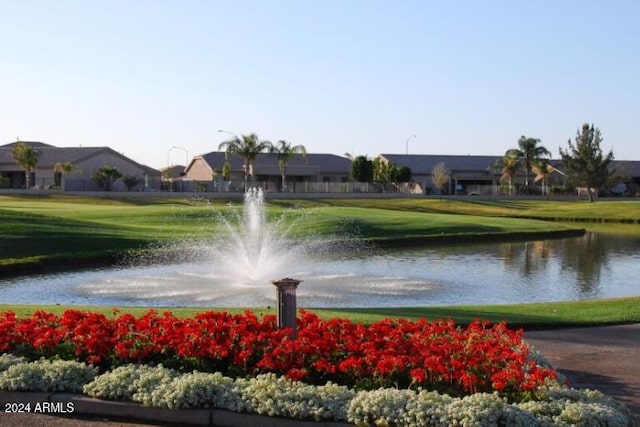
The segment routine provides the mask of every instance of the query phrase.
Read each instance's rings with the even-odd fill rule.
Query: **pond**
[[[262,277],[239,281],[234,279],[214,258],[190,262],[98,269],[0,280],[0,302],[4,303],[124,306],[138,305],[164,307],[183,306],[230,307],[256,307],[273,306],[275,302],[275,288],[269,281],[291,276],[304,282],[298,287],[298,307],[372,307],[427,306],[462,304],[517,303],[590,299],[640,295],[640,237],[594,233],[587,233],[584,237],[514,243],[492,243],[389,250],[370,250],[325,251],[320,255],[310,255],[284,263],[280,269],[269,271]]]

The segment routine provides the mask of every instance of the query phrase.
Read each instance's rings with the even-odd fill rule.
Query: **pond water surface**
[[[286,276],[304,281],[298,289],[298,307],[377,307],[536,302],[591,299],[640,295],[640,238],[622,235],[588,233],[583,237],[531,242],[478,244],[390,250],[331,251],[322,255],[293,260],[280,271],[269,271],[270,276],[240,281],[235,279],[211,258],[196,262],[98,269],[0,280],[0,303],[57,304],[82,304],[116,306],[166,306],[253,307],[275,305],[275,289],[269,282]]]

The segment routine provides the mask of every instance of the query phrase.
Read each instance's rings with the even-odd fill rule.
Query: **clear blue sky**
[[[640,117],[640,0],[379,1],[375,0],[199,0],[0,0],[0,144],[21,140],[36,140],[59,146],[109,146],[138,161],[157,168],[185,161],[185,148],[190,156],[213,151],[230,135],[216,132],[221,128],[238,134],[255,132],[264,139],[302,144],[311,152],[366,154],[405,153],[407,138],[410,154],[500,154],[516,145],[520,135],[538,138],[555,156],[584,122],[594,123],[603,133],[605,150],[612,148],[617,159],[640,160],[640,146],[636,133]]]

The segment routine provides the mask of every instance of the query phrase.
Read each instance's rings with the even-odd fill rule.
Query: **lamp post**
[[[407,139],[405,145],[406,151],[407,156],[408,154],[408,149],[409,141],[412,139],[417,137],[417,135],[415,134],[413,135],[408,138]]]
[[[178,149],[183,151],[184,153],[185,151],[185,158],[186,162],[185,163],[185,167],[188,166],[189,160],[189,155],[188,150],[182,147],[177,146],[173,146],[169,148],[167,152],[167,165],[169,168],[170,164],[170,154],[173,149]]]
[[[222,133],[227,133],[233,136],[233,137],[238,138],[238,135],[230,131],[222,129],[218,129],[217,132]]]

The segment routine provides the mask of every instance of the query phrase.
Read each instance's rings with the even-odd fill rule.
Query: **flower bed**
[[[523,424],[527,419],[535,425],[589,423],[594,420],[601,425],[631,425],[623,406],[597,392],[573,390],[555,381],[557,374],[553,369],[537,362],[522,339],[522,332],[509,330],[506,325],[475,321],[466,327],[457,327],[452,320],[427,321],[383,320],[367,326],[340,319],[325,320],[301,310],[296,339],[290,339],[290,330],[276,328],[274,316],[236,315],[220,312],[208,312],[184,319],[151,311],[139,318],[126,314],[110,319],[101,314],[69,310],[59,316],[39,311],[29,318],[19,319],[11,312],[0,313],[0,353],[8,353],[0,358],[0,390],[77,391],[105,399],[133,400],[147,405],[172,408],[210,407],[300,418],[345,420],[358,424],[437,425],[496,425]]]
[[[462,397],[454,397],[434,391],[387,388],[360,391],[330,383],[318,386],[309,385],[270,373],[250,378],[228,378],[219,373],[185,373],[159,366],[127,364],[97,376],[96,368],[81,362],[40,360],[33,362],[11,355],[0,356],[0,391],[83,391],[87,395],[102,399],[135,401],[148,406],[173,409],[194,408],[217,408],[232,411],[319,421],[324,420],[346,421],[361,426],[437,426],[442,427],[459,425],[490,426],[632,426],[632,420],[628,410],[619,403],[597,391],[572,389],[556,382],[550,382],[538,388],[534,398],[521,402],[510,402],[496,393],[479,393]]]
[[[65,359],[82,361],[105,368],[130,363],[158,363],[185,371],[221,372],[232,377],[249,376],[269,372],[314,384],[335,383],[367,389],[389,386],[404,388],[421,387],[457,396],[496,391],[514,398],[535,390],[547,380],[557,377],[553,369],[539,366],[529,355],[529,348],[522,340],[522,332],[509,330],[504,323],[491,325],[486,322],[475,321],[465,328],[457,327],[452,320],[429,321],[383,320],[367,326],[341,319],[323,320],[314,314],[302,311],[299,322],[297,339],[291,339],[289,330],[276,328],[274,316],[264,316],[261,320],[248,311],[240,316],[221,312],[206,312],[184,320],[166,312],[160,315],[153,310],[138,318],[125,314],[112,319],[96,313],[67,310],[61,316],[39,311],[29,318],[19,319],[11,312],[0,313],[0,351],[26,355],[32,358],[56,356]]]

